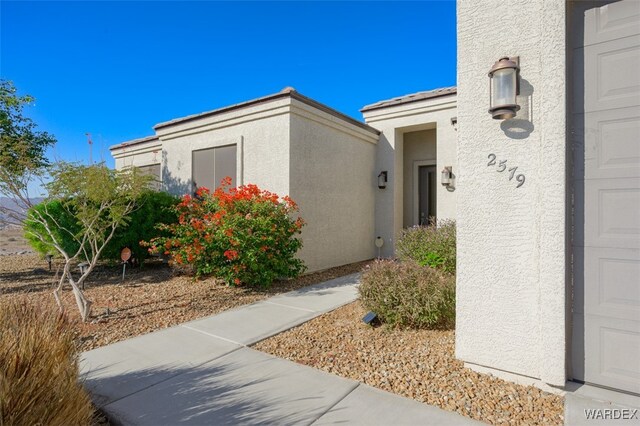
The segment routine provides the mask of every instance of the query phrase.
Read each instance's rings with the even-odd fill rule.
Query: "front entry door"
[[[427,226],[431,221],[436,219],[436,193],[437,189],[436,168],[435,166],[419,166],[418,171],[418,210],[419,226]]]
[[[601,2],[574,2],[571,27],[571,48],[573,87],[571,103],[571,128],[574,157],[573,180],[574,195],[573,274],[574,279],[572,369],[575,380],[640,394],[640,2],[634,0]]]

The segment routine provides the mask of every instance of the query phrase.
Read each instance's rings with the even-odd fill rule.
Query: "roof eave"
[[[391,108],[413,103],[432,100],[433,99],[449,96],[457,96],[457,90],[443,93],[437,93],[432,96],[414,99],[409,99],[390,104],[383,104],[389,101],[383,101],[368,105],[363,107],[360,111],[362,113],[368,112],[381,109]]]
[[[113,145],[109,147],[109,150],[112,151],[123,148],[138,145],[155,141],[159,141],[159,137],[155,135],[154,135],[146,137],[132,140],[120,143],[120,144]]]
[[[339,118],[346,122],[378,135],[381,133],[378,130],[330,107],[301,94],[293,89],[286,89],[277,93],[252,100],[236,104],[218,109],[160,123],[153,127],[155,131],[176,125],[181,124],[245,108],[258,105],[280,99],[288,97],[292,98]]]

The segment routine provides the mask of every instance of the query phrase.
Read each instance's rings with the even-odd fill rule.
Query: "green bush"
[[[396,245],[396,251],[400,260],[412,260],[423,266],[427,266],[441,270],[451,274],[455,275],[456,271],[456,228],[455,221],[451,220],[441,220],[443,221],[433,222],[428,226],[407,228],[402,231]]]
[[[32,207],[27,213],[27,218],[24,224],[24,235],[26,240],[35,251],[43,256],[47,254],[58,255],[57,251],[52,246],[52,241],[49,237],[44,241],[37,237],[49,235],[45,230],[45,226],[34,219],[35,218],[51,216],[53,219],[47,221],[48,226],[50,231],[66,253],[76,253],[80,245],[71,236],[71,234],[76,235],[80,232],[81,228],[72,214],[70,214],[61,201],[57,200],[52,201],[44,201]],[[36,215],[37,211],[41,215]]]
[[[242,284],[268,286],[276,279],[299,276],[305,269],[304,263],[295,256],[302,245],[301,239],[296,237],[305,223],[300,217],[294,218],[298,208],[293,200],[259,189],[256,185],[250,184],[230,189],[230,178],[226,178],[221,186],[211,193],[207,188],[199,188],[195,197],[186,194],[176,209],[179,217],[178,223],[161,227],[170,233],[170,237],[157,238],[149,242],[150,250],[171,255],[174,262],[181,265],[191,265],[196,276],[213,275],[231,285]]]
[[[117,230],[113,238],[104,250],[103,257],[109,259],[120,261],[120,254],[122,249],[126,247],[131,249],[134,257],[141,263],[149,257],[149,252],[146,247],[141,246],[139,242],[146,241],[167,234],[157,228],[157,224],[171,224],[177,222],[177,217],[174,207],[179,203],[179,198],[164,192],[157,192],[151,191],[142,195],[138,208],[130,215],[130,219],[128,225],[122,227]]]
[[[413,261],[399,262],[385,260],[376,262],[365,270],[362,277],[359,292],[363,304],[367,309],[376,313],[383,322],[396,326],[416,328],[443,329],[453,328],[455,324],[455,278],[451,275],[436,269],[419,265]]]
[[[133,255],[139,262],[143,262],[149,255],[148,250],[140,245],[140,241],[149,240],[164,235],[162,231],[155,228],[159,223],[170,224],[176,222],[177,218],[174,208],[178,202],[178,198],[164,192],[149,191],[141,196],[138,207],[129,217],[128,223],[118,228],[112,239],[105,248],[101,257],[108,260],[120,261],[120,253],[123,248],[128,247],[132,250]],[[44,242],[34,235],[45,235],[44,226],[33,219],[36,210],[47,217],[46,213],[53,218],[47,221],[50,228],[56,239],[60,243],[67,253],[75,253],[79,246],[70,233],[78,235],[81,229],[68,206],[63,205],[62,201],[54,200],[40,203],[29,210],[25,224],[25,237],[33,249],[43,256],[49,253],[54,255],[58,254],[51,244],[52,240],[48,239]],[[61,229],[68,229],[71,233]]]
[[[27,303],[13,302],[4,302],[0,307],[0,425],[90,425],[94,411],[89,396],[79,381],[78,360],[78,353],[71,324],[59,313],[33,307]]]

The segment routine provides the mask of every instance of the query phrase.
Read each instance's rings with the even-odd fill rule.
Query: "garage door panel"
[[[602,2],[574,2],[570,5],[574,11],[570,24],[572,79],[574,83],[569,106],[571,110],[571,141],[573,152],[573,304],[572,377],[586,382],[640,394],[640,2],[636,0]]]
[[[585,114],[575,114],[573,123],[584,123],[584,125],[573,129],[572,146],[576,177],[587,179],[612,178],[635,178],[640,177],[640,106],[620,109],[603,111]]]
[[[579,49],[574,56],[574,67],[579,67],[583,62],[585,71],[583,84],[590,89],[583,92],[583,87],[575,87],[575,93],[584,93],[584,106],[580,95],[574,98],[574,112],[591,112],[609,109],[638,106],[640,97],[640,83],[636,75],[640,75],[640,36],[634,36],[614,41],[602,43]],[[582,82],[577,79],[575,84],[581,86]]]
[[[584,359],[584,381],[615,388],[621,388],[633,392],[640,393],[640,331],[640,324],[636,321],[625,321],[586,314],[585,319],[585,350],[587,355]]]
[[[612,2],[601,7],[593,7],[598,5],[602,5],[603,2],[584,2],[576,3],[575,12],[580,15],[584,15],[584,26],[582,29],[582,37],[574,39],[573,46],[578,46],[583,44],[587,46],[594,44],[613,40],[634,35],[638,33],[637,25],[640,20],[640,2],[636,1],[625,1],[621,2]]]
[[[584,210],[578,207],[574,221],[575,230],[574,239],[577,245],[583,245],[588,247],[623,248],[636,249],[640,248],[640,179],[599,179],[586,181],[576,180],[574,184],[574,194],[576,207],[586,206]]]
[[[640,320],[640,250],[628,249],[616,249],[590,248],[576,250],[580,255],[577,262],[584,269],[584,282],[592,291],[585,293],[579,292],[574,300],[576,312],[594,315],[606,316],[623,320]]]

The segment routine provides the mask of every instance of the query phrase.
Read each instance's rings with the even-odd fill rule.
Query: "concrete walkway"
[[[82,375],[98,406],[114,421],[125,425],[226,424],[324,425],[343,423],[368,425],[475,424],[471,419],[308,367],[253,350],[247,346],[305,322],[319,315],[356,300],[358,275],[354,274],[288,293],[209,317],[127,340],[83,353],[81,360]]]

